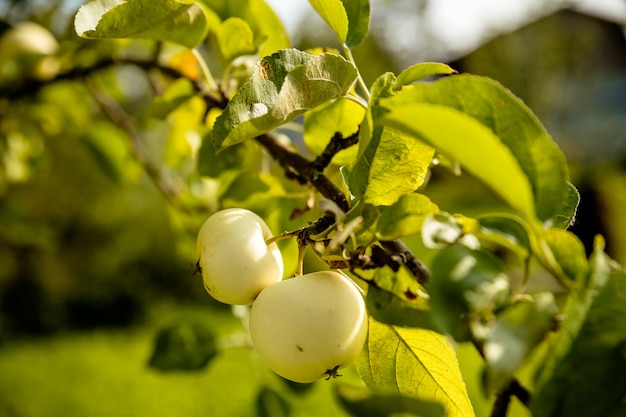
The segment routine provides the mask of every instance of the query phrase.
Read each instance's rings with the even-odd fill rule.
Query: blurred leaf
[[[381,240],[391,240],[402,237],[416,235],[420,234],[424,220],[428,215],[436,214],[439,210],[437,205],[431,202],[429,198],[424,195],[412,193],[401,196],[397,202],[387,207],[381,207],[381,214],[378,221],[377,228],[377,234]]]
[[[264,0],[249,0],[248,7],[244,16],[255,33],[255,43],[260,47],[259,56],[267,56],[281,49],[289,48],[290,44],[287,33],[281,21],[277,16],[269,5]]]
[[[356,78],[356,70],[353,65],[341,57],[331,54],[324,54],[313,56],[295,49],[280,50],[261,61],[253,78],[241,87],[215,122],[212,136],[217,148],[221,149],[267,132],[322,104],[346,94]]]
[[[428,308],[428,296],[424,290],[406,270],[401,267],[396,273],[389,268],[378,268],[372,278],[372,282],[367,289],[366,303],[368,311],[375,320],[385,324],[409,327],[434,328]]]
[[[463,233],[463,226],[455,217],[446,212],[438,212],[427,216],[423,221],[421,232],[422,239],[426,247],[432,249],[442,249],[458,241]]]
[[[335,393],[341,404],[350,414],[356,417],[388,417],[400,415],[405,416],[428,417],[445,417],[444,409],[441,404],[429,401],[424,401],[419,399],[397,394],[383,394],[373,393],[367,389],[352,387],[345,385],[337,385],[335,388]]]
[[[263,204],[262,201],[272,200],[278,197],[286,196],[286,193],[279,179],[271,175],[258,172],[241,172],[236,177],[223,191],[220,196],[220,201],[223,206],[228,207],[252,207],[253,204]]]
[[[394,85],[394,90],[399,90],[404,86],[409,85],[417,81],[430,77],[440,75],[448,75],[456,73],[456,71],[446,64],[434,62],[426,62],[424,63],[419,63],[409,67],[401,72],[397,77],[397,79]]]
[[[432,331],[416,328],[404,328],[385,325],[370,318],[368,336],[365,347],[356,363],[357,369],[363,380],[370,389],[385,394],[397,393],[418,398],[427,398],[441,403],[445,410],[445,415],[475,416],[460,371],[454,349],[446,337]]]
[[[390,108],[394,106],[410,106],[418,102],[442,105],[462,112],[489,129],[506,146],[517,161],[516,168],[520,167],[527,178],[535,201],[537,218],[547,220],[558,214],[564,217],[564,203],[569,200],[568,193],[571,186],[568,182],[568,171],[564,156],[533,113],[522,101],[495,81],[484,77],[463,74],[450,77],[445,77],[435,82],[418,84],[406,88],[395,98],[386,104]],[[490,150],[476,143],[477,152],[484,152],[484,161],[495,162]],[[443,148],[437,148],[458,160],[463,164],[463,160],[453,153]],[[418,125],[423,123],[423,119],[414,123],[413,132],[422,132]],[[504,171],[500,171],[499,177],[508,180],[509,176]],[[516,179],[511,178],[511,189],[517,189]],[[471,142],[467,134],[457,136]],[[446,123],[455,124],[451,119]],[[521,199],[528,198],[522,195]]]
[[[488,185],[509,204],[527,218],[534,218],[534,205],[532,191],[526,175],[511,152],[492,131],[467,114],[450,107],[407,101],[408,96],[401,92],[394,97],[382,99],[381,104],[390,111],[383,116],[383,122],[387,125],[405,132],[427,143],[448,156],[459,161],[465,169]]]
[[[125,184],[127,181],[134,182],[142,175],[142,167],[129,155],[127,145],[124,140],[123,135],[126,133],[121,132],[117,127],[109,123],[99,122],[95,122],[83,138],[86,146],[103,172],[112,180],[119,184]]]
[[[162,0],[158,1],[146,0],[125,1],[121,0],[95,0],[84,5],[80,8],[75,17],[75,30],[79,36],[92,39],[105,38],[133,38],[162,40],[177,43],[190,48],[197,46],[204,38],[207,31],[207,19],[201,6],[196,3],[186,3],[173,0]]]
[[[150,112],[152,116],[158,119],[164,119],[170,112],[195,95],[195,91],[190,81],[184,78],[180,78],[175,81],[165,90],[163,94],[155,98],[150,107]]]
[[[218,151],[209,137],[204,137],[198,156],[198,171],[200,175],[214,178],[226,171],[241,168],[245,163],[248,150],[245,143],[238,144],[225,149],[218,155]]]
[[[181,323],[166,328],[160,331],[157,336],[154,349],[149,364],[152,367],[162,371],[183,370],[197,370],[205,368],[209,362],[217,353],[217,349],[214,336],[208,328],[194,323]]]
[[[313,155],[317,155],[321,154],[332,137],[337,132],[341,133],[344,138],[356,133],[365,114],[365,109],[354,101],[346,99],[339,99],[328,104],[321,106],[306,113],[304,119],[304,140],[307,147]],[[333,158],[332,163],[339,165],[345,165],[350,163],[355,159],[358,148],[355,146],[339,151]]]
[[[545,239],[553,255],[560,267],[568,278],[572,281],[577,282],[588,273],[589,266],[586,257],[584,245],[573,233],[560,229],[548,229],[545,233]]]
[[[456,244],[439,251],[432,262],[431,269],[432,274],[429,290],[431,297],[430,306],[433,317],[440,330],[451,335],[458,341],[470,340],[470,334],[471,326],[475,324],[470,320],[477,320],[491,317],[496,310],[508,302],[510,295],[509,281],[502,264],[499,259],[487,252],[470,249],[460,244]]]
[[[506,214],[489,214],[482,216],[478,216],[479,228],[476,234],[479,239],[492,242],[515,252],[523,259],[529,258],[531,251],[531,245],[529,232],[522,219],[514,215]]]
[[[229,63],[236,58],[242,55],[251,54],[255,52],[256,48],[254,44],[254,35],[248,23],[242,19],[235,17],[231,17],[222,22],[215,32],[222,58],[225,63]]]
[[[594,252],[590,259],[590,270],[586,282],[581,282],[578,290],[571,294],[563,310],[565,318],[557,336],[552,342],[543,366],[538,370],[531,409],[535,417],[596,416],[617,417],[626,415],[626,404],[624,400],[626,393],[626,323],[626,274],[603,252],[604,242],[597,237]]]
[[[484,345],[484,352],[486,364],[485,377],[487,392],[495,392],[501,390],[510,380],[514,373],[521,367],[525,360],[533,350],[555,326],[555,317],[558,312],[552,293],[541,293],[534,296],[532,300],[523,300],[508,307],[498,314],[496,321]]]
[[[273,389],[267,387],[263,387],[258,394],[256,401],[258,417],[287,417],[291,415],[291,406],[285,398]]]

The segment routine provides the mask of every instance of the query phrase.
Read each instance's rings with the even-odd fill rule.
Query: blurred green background
[[[87,77],[55,77],[71,68],[75,74],[109,57],[148,56],[155,45],[140,41],[86,41],[75,36],[71,21],[80,1],[6,1],[0,4],[0,417],[60,416],[281,416],[322,416],[345,415],[331,394],[334,383],[359,384],[353,369],[337,381],[302,386],[287,383],[269,372],[250,349],[242,321],[207,295],[194,271],[196,228],[216,203],[202,198],[208,186],[193,176],[194,146],[199,139],[185,130],[202,110],[198,103],[191,99],[164,119],[156,116],[154,104],[160,79],[135,65],[110,65]],[[607,252],[621,263],[626,263],[626,42],[620,25],[568,9],[528,18],[525,25],[496,33],[474,50],[461,54],[416,56],[418,60],[443,59],[458,70],[492,77],[511,89],[533,109],[565,153],[582,199],[576,223],[572,228],[589,250],[594,235],[601,232],[607,239]],[[191,323],[214,334],[218,351],[205,368],[193,371],[161,371],[149,366],[160,330],[175,325],[183,333]],[[125,138],[126,133],[103,113],[90,94],[94,85],[103,87],[140,128],[148,157],[157,162],[169,181],[185,190],[180,197],[194,209],[190,214],[171,205],[142,169]],[[497,209],[497,201],[474,180],[435,172],[430,184],[440,206],[448,211]],[[384,71],[401,71],[409,53],[396,45],[383,25],[373,24],[371,36],[353,52],[368,83]],[[489,414],[489,402],[479,389],[480,360],[470,348],[459,346],[461,364],[478,417]],[[31,54],[16,53],[12,29],[27,20],[48,29],[47,35],[31,32],[41,50]],[[326,32],[308,23],[294,40],[302,47],[331,43]],[[408,1],[375,1],[376,16],[401,14]],[[425,17],[417,11],[404,24],[423,26]],[[527,415],[517,404],[512,415]],[[192,332],[189,340],[192,345],[199,335]]]

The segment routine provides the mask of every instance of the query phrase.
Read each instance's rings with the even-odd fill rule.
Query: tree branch
[[[527,407],[529,406],[531,398],[530,392],[524,387],[520,383],[517,379],[513,379],[506,388],[503,389],[497,396],[492,410],[491,417],[506,417],[511,398],[511,396],[515,396]]]
[[[279,142],[269,134],[257,136],[256,140],[265,147],[272,157],[280,163],[286,171],[288,177],[296,180],[302,184],[309,184],[317,189],[322,196],[336,203],[338,207],[346,213],[350,208],[347,198],[343,192],[322,173],[323,169],[327,164],[323,163],[329,158],[325,155],[321,161],[311,162],[292,149]],[[424,285],[428,280],[430,272],[400,239],[389,241],[380,241],[382,246],[393,261],[398,262],[406,266],[420,284]],[[336,134],[327,148],[337,145],[330,145],[339,141]],[[350,136],[350,141],[358,139],[358,132]]]

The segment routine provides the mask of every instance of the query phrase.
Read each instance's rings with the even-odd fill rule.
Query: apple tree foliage
[[[483,390],[495,396],[492,416],[506,416],[511,397],[516,397],[537,417],[584,415],[622,416],[626,414],[626,279],[622,268],[604,253],[602,237],[596,237],[594,253],[588,258],[579,239],[567,230],[575,219],[579,195],[570,180],[565,158],[542,124],[521,100],[493,79],[458,72],[444,63],[420,62],[397,74],[385,73],[366,86],[351,51],[368,35],[371,8],[367,0],[309,0],[313,7],[334,32],[342,48],[293,49],[278,19],[264,1],[96,0],[83,5],[74,18],[76,34],[86,39],[147,39],[146,52],[139,60],[127,51],[91,67],[132,64],[154,76],[162,91],[150,106],[150,118],[173,121],[170,140],[161,157],[177,180],[165,175],[141,143],[141,133],[133,126],[132,109],[116,103],[116,92],[105,92],[106,78],[89,82],[89,91],[105,113],[129,138],[131,153],[183,217],[191,219],[225,207],[245,207],[261,215],[278,235],[286,260],[287,275],[299,269],[306,254],[313,254],[330,268],[343,270],[365,289],[369,324],[367,342],[355,366],[367,389],[339,385],[335,395],[352,415],[475,416],[456,358],[455,343],[471,343],[483,359]],[[484,184],[503,204],[498,212],[448,213],[429,191],[429,179],[434,168],[471,176]],[[161,368],[202,368],[215,354],[215,341],[200,328],[193,347],[177,343],[177,329],[169,329],[160,336],[151,365]],[[102,159],[120,153],[95,136],[92,141]],[[45,79],[87,73],[90,67],[59,70]],[[555,282],[536,292],[530,281]],[[520,373],[530,369],[533,376],[521,382]]]

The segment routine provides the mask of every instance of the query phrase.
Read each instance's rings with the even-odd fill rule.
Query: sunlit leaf
[[[443,75],[448,75],[456,73],[455,70],[446,64],[434,62],[425,62],[416,64],[407,68],[397,75],[397,79],[394,85],[394,90],[400,90],[403,86],[408,85],[428,77]]]
[[[163,371],[180,370],[194,370],[203,369],[217,353],[217,349],[214,336],[209,329],[198,324],[192,323],[181,323],[166,328],[160,331],[156,338],[155,347],[150,360],[150,366]]]
[[[422,400],[415,398],[398,394],[385,394],[373,393],[367,389],[352,387],[345,385],[336,385],[335,392],[342,406],[347,410],[350,415],[357,417],[388,417],[402,415],[402,416],[429,417],[443,417],[445,416],[443,407],[438,403]]]
[[[381,98],[393,96],[396,79],[393,74],[387,73],[378,78],[374,83],[371,89],[370,105],[362,124],[360,133],[358,158],[350,174],[349,181],[352,194],[358,197],[362,197],[366,203],[374,205],[390,205],[394,203],[403,195],[413,192],[423,184],[434,153],[434,149],[409,134],[397,129],[382,125],[379,120],[386,110],[377,105]]]
[[[267,132],[330,100],[343,96],[356,80],[356,68],[343,58],[333,54],[323,54],[314,56],[295,49],[279,51],[261,61],[253,78],[241,87],[215,122],[212,137],[218,149],[246,140]]]
[[[490,129],[468,115],[450,107],[406,101],[406,97],[400,93],[394,97],[382,99],[381,104],[389,111],[382,117],[385,124],[403,131],[427,143],[448,156],[459,161],[463,167],[490,187],[522,215],[532,219],[535,213],[532,191],[526,175],[511,152]]]
[[[555,317],[558,312],[552,293],[536,294],[531,300],[523,300],[508,307],[498,314],[496,320],[484,345],[484,351],[486,366],[484,381],[486,385],[487,392],[495,392],[501,390],[511,379],[516,371],[521,367],[525,360],[535,348],[555,326]]]
[[[567,196],[569,191],[568,171],[564,156],[533,113],[522,101],[495,81],[484,77],[463,74],[450,77],[445,77],[433,83],[421,83],[406,88],[392,101],[395,106],[419,102],[437,104],[458,110],[490,129],[509,150],[528,179],[535,202],[537,218],[547,220],[558,214],[562,217],[566,200],[571,201]],[[500,178],[509,178],[502,171]],[[482,146],[477,146],[478,151],[483,151]],[[494,160],[487,156],[491,164]]]
[[[337,132],[341,133],[343,137],[347,137],[358,131],[359,125],[363,118],[365,113],[365,109],[353,101],[346,99],[340,99],[306,113],[304,120],[304,140],[307,147],[313,155],[317,155],[321,154],[333,135]],[[354,146],[339,152],[333,157],[332,162],[338,165],[344,165],[350,163],[355,159],[358,148]]]
[[[598,237],[590,263],[590,270],[586,280],[571,294],[563,311],[564,319],[557,337],[553,339],[546,360],[538,371],[531,409],[535,417],[564,417],[573,415],[618,417],[626,414],[626,404],[623,399],[626,392],[626,324],[626,274],[603,252],[604,242]]]
[[[115,0],[96,0],[86,4],[81,7],[75,17],[75,29],[78,35],[85,38],[132,38],[151,39],[169,41],[193,48],[203,40],[207,31],[207,20],[201,5],[194,3],[188,3],[171,0],[162,0],[157,2],[150,0],[135,0],[131,1]]]
[[[331,28],[335,33],[341,42],[345,44],[348,34],[349,22],[347,13],[341,0],[309,0],[309,2],[317,12]]]
[[[396,238],[420,234],[423,222],[426,216],[436,213],[440,210],[437,205],[431,202],[429,198],[421,194],[407,194],[400,197],[398,201],[387,207],[381,207],[381,214],[378,221],[377,230],[378,236],[383,240],[392,240]]]
[[[446,416],[475,416],[459,368],[454,349],[446,337],[432,331],[416,328],[404,328],[386,325],[370,319],[368,337],[365,347],[356,363],[357,369],[363,380],[370,389],[386,394],[396,393],[442,403]]]

